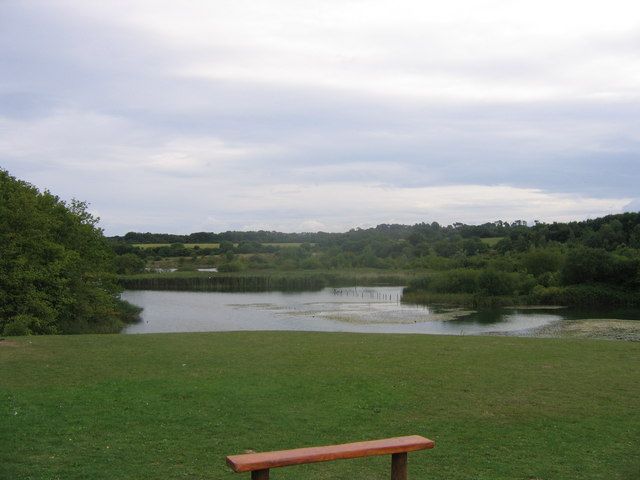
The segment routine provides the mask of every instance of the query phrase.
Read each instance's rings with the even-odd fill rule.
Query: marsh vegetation
[[[408,285],[404,296],[409,302],[446,303],[478,307],[526,304],[543,304],[578,306],[640,306],[640,213],[628,213],[579,222],[527,225],[523,220],[510,223],[499,221],[477,226],[458,224],[443,226],[437,224],[387,225],[335,234],[324,233],[282,234],[275,232],[231,232],[185,236],[132,233],[110,240],[117,253],[139,258],[138,265],[172,267],[182,273],[167,275],[131,275],[120,277],[126,288],[144,288],[232,290],[306,289],[351,284],[377,284]],[[197,248],[193,245],[177,243],[142,248],[131,242],[169,240],[190,240],[193,236],[219,241],[217,248]],[[220,274],[205,278],[194,271],[207,266],[216,266]]]

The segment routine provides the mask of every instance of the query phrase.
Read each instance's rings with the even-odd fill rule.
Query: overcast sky
[[[183,233],[226,230],[337,231],[383,223],[452,222],[480,223],[497,219],[563,221],[640,209],[640,1],[450,0],[446,2],[346,0],[192,1],[0,1],[0,168],[66,199],[88,200],[108,235],[139,231]]]

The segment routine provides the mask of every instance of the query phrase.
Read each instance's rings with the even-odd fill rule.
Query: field
[[[286,248],[287,247],[298,247],[302,245],[303,245],[303,243],[297,242],[280,243],[272,242],[264,242],[266,243],[262,243],[262,245],[269,246],[282,247]],[[311,243],[308,245],[314,246],[315,244],[316,243]]]
[[[196,246],[200,248],[219,248],[220,244],[218,243],[187,243],[183,244],[185,248],[195,248]],[[132,245],[139,248],[146,249],[162,247],[167,247],[172,244],[166,243],[149,243],[147,244],[136,244]]]
[[[226,454],[318,445],[419,433],[437,441],[435,450],[409,454],[410,479],[640,479],[637,445],[640,434],[640,344],[629,342],[506,338],[249,332],[245,333],[24,337],[0,341],[0,479],[241,479],[249,476],[230,473],[223,461]],[[320,479],[388,478],[389,458],[381,457],[286,468],[272,471],[272,478],[285,479],[303,478]]]
[[[503,239],[505,237],[486,237],[480,239],[482,242],[491,247],[496,245],[499,241]]]
[[[184,243],[185,248],[192,248],[196,247],[203,248],[219,248],[220,244],[218,243]],[[136,244],[132,245],[143,249],[147,249],[161,247],[167,247],[172,244],[166,243],[149,243],[147,244]],[[267,246],[284,247],[298,247],[302,245],[301,243],[290,242],[292,243],[263,243],[261,244]],[[238,245],[237,243],[234,243],[234,247]]]

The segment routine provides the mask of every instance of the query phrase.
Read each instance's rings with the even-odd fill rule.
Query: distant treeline
[[[530,226],[523,219],[508,223],[500,220],[479,225],[468,225],[459,223],[443,226],[436,222],[411,225],[383,224],[367,229],[356,228],[343,233],[312,232],[300,233],[285,233],[273,231],[255,231],[199,232],[186,235],[129,232],[123,236],[114,236],[109,238],[112,244],[175,244],[208,243],[253,243],[256,249],[260,243],[308,243],[323,247],[343,247],[348,251],[357,251],[369,246],[375,249],[378,256],[385,256],[383,250],[394,250],[393,241],[403,240],[413,246],[429,244],[442,256],[452,256],[459,253],[473,254],[486,248],[473,239],[496,239],[495,247],[500,251],[524,251],[533,246],[538,247],[551,242],[560,243],[577,243],[591,247],[612,250],[622,245],[640,249],[640,213],[624,213],[584,221],[544,223],[538,222]],[[446,243],[436,244],[443,239]]]
[[[206,232],[198,232],[185,235],[158,233],[153,233],[129,232],[123,236],[114,236],[109,238],[113,241],[134,244],[152,244],[165,243],[170,244],[183,243],[218,243],[226,241],[235,243],[242,242],[279,243],[303,243],[308,242],[315,243],[317,238],[325,237],[331,234],[321,232],[315,233],[285,233],[273,231],[264,231],[229,231],[220,233]]]
[[[410,226],[385,224],[366,229],[355,229],[342,233],[313,233],[245,232],[203,233],[181,236],[129,233],[123,237],[110,238],[117,255],[119,273],[133,274],[151,261],[186,271],[202,264],[216,266],[220,272],[229,272],[290,271],[369,269],[413,271],[419,276],[409,286],[406,296],[427,301],[439,300],[478,305],[525,302],[530,303],[621,305],[640,305],[640,213],[624,213],[590,220],[561,223],[496,222],[479,225],[423,223]],[[186,243],[201,242],[203,247],[187,247],[182,243],[167,243],[178,240]],[[166,243],[138,249],[134,243]]]

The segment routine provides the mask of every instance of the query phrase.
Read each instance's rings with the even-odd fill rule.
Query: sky
[[[640,209],[640,1],[450,0],[446,2],[354,0],[295,1],[192,0],[182,1],[0,0],[0,169],[60,196],[87,201],[108,236],[135,231],[182,233],[231,230],[340,231],[383,223],[454,222],[477,224],[496,220],[569,221]]]

